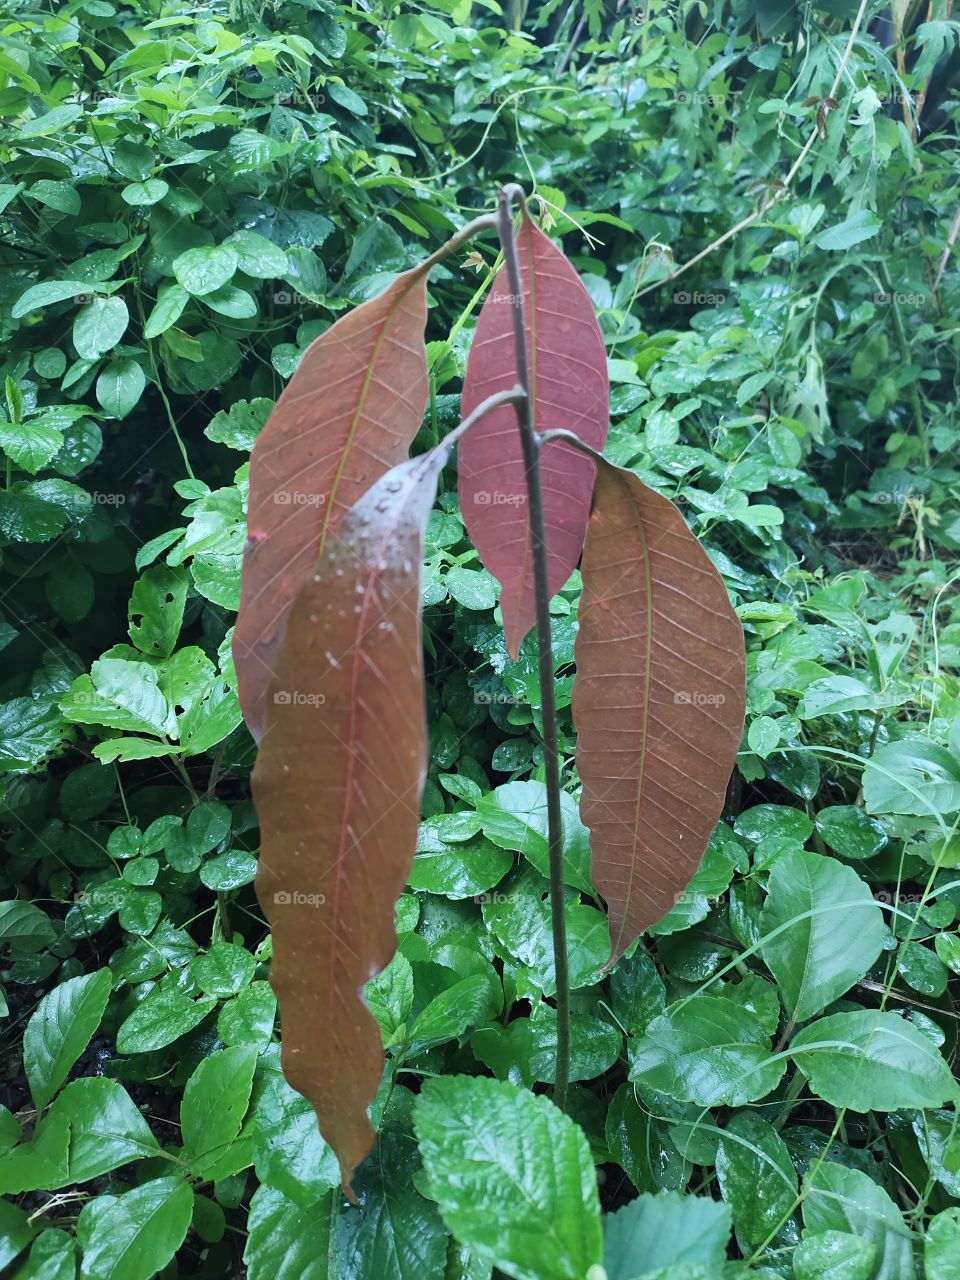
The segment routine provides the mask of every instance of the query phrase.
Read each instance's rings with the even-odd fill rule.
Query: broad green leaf
[[[237,270],[238,257],[234,249],[225,244],[218,247],[207,246],[189,249],[174,260],[173,271],[179,285],[191,295],[202,296],[212,293],[229,282]]]
[[[191,968],[201,989],[205,994],[223,997],[235,995],[253,979],[256,969],[256,960],[244,946],[217,940],[205,954],[197,957]]]
[[[581,1129],[547,1099],[488,1078],[450,1076],[425,1082],[415,1107],[415,1128],[431,1190],[446,1224],[458,1240],[473,1247],[480,1257],[520,1280],[582,1280],[589,1268],[601,1262],[602,1244],[596,1179],[589,1148]]]
[[[0,1194],[16,1194],[61,1186],[68,1180],[68,1152],[70,1135],[68,1127],[45,1124],[39,1127],[32,1141],[22,1143],[5,1153],[0,1164]]]
[[[161,179],[149,179],[145,181],[130,183],[120,191],[121,197],[127,203],[133,206],[147,206],[155,204],[166,196],[169,190],[169,184]]]
[[[77,1259],[74,1238],[65,1231],[49,1228],[40,1232],[33,1242],[27,1259],[13,1274],[12,1280],[76,1280]]]
[[[448,1237],[435,1205],[423,1198],[415,1187],[414,1175],[420,1173],[416,1145],[405,1135],[384,1132],[379,1138],[374,1158],[358,1168],[354,1181],[361,1207],[358,1220],[348,1226],[349,1238],[345,1249],[338,1280],[365,1280],[375,1276],[384,1280],[419,1280],[442,1273],[447,1253]]]
[[[695,1102],[702,1106],[741,1105],[762,1097],[775,1088],[784,1073],[786,1062],[771,1055],[770,1037],[754,1014],[725,996],[701,995],[677,1002],[649,1024],[643,1037],[636,1038],[630,1045],[630,1078],[683,1102]]]
[[[181,627],[189,579],[185,570],[160,564],[152,566],[143,573],[134,585],[128,608],[128,627],[130,636],[137,648],[150,657],[167,657],[172,653]]]
[[[797,1022],[806,1021],[844,993],[867,972],[881,952],[884,938],[883,915],[867,886],[853,870],[831,858],[793,848],[779,857],[769,878],[767,900],[761,917],[762,957],[778,981],[787,1014]]]
[[[503,849],[520,852],[546,878],[549,874],[549,853],[547,837],[546,788],[544,782],[532,781],[505,783],[481,798],[476,807],[481,819],[483,832],[488,839]],[[577,804],[573,797],[565,792],[561,795],[565,882],[575,888],[588,893],[593,892],[590,870],[590,854],[589,835],[580,818]]]
[[[883,1189],[863,1171],[831,1162],[817,1162],[804,1182],[803,1216],[806,1232],[815,1235],[829,1231],[849,1233],[873,1245],[877,1258],[868,1280],[916,1280],[911,1235],[897,1207]]]
[[[93,662],[90,675],[79,676],[59,705],[68,720],[83,724],[98,724],[139,733],[170,736],[176,734],[176,722],[171,708],[158,686],[157,671],[146,662],[136,662],[125,659],[106,658]]]
[[[143,335],[145,339],[151,339],[159,336],[176,323],[190,299],[189,293],[180,285],[173,282],[166,282],[160,286],[156,303],[144,327]]]
[[[83,1250],[79,1280],[148,1280],[166,1266],[184,1240],[192,1218],[194,1198],[190,1185],[180,1177],[153,1179],[119,1196],[100,1195],[86,1204],[81,1211],[77,1225],[77,1236]]]
[[[53,1102],[43,1124],[70,1134],[68,1174],[58,1186],[89,1181],[136,1159],[155,1154],[158,1144],[146,1121],[123,1087],[115,1081],[102,1077],[88,1077],[68,1083]]]
[[[337,1280],[335,1229],[339,1207],[333,1192],[327,1192],[307,1208],[300,1207],[273,1187],[262,1184],[251,1198],[247,1223],[248,1234],[243,1256],[248,1280]]]
[[[410,1028],[409,1037],[412,1044],[421,1045],[437,1044],[459,1039],[471,1028],[478,1026],[499,1015],[502,1007],[502,999],[493,983],[480,975],[473,975],[465,978],[438,994],[417,1017]]]
[[[171,986],[154,989],[121,1024],[117,1032],[117,1048],[122,1053],[144,1053],[165,1047],[189,1032],[200,1023],[216,1004],[215,997],[205,997],[194,1001]]]
[[[337,1160],[319,1132],[315,1114],[309,1102],[290,1087],[279,1069],[279,1045],[274,1044],[264,1054],[261,1070],[264,1074],[264,1083],[254,1102],[253,1127],[256,1173],[261,1182],[277,1189],[301,1208],[309,1208],[328,1190],[339,1185],[340,1177]]]
[[[834,1107],[846,1107],[859,1112],[935,1107],[960,1099],[960,1090],[936,1044],[899,1015],[864,1009],[858,1012],[834,1014],[810,1024],[793,1037],[789,1048],[812,1091]]]
[[[128,326],[129,318],[127,306],[121,298],[97,295],[80,309],[74,321],[72,335],[77,354],[85,359],[96,360],[116,346]]]
[[[67,280],[43,282],[32,286],[19,296],[12,309],[13,318],[21,318],[29,313],[65,300],[86,296],[97,285],[77,280]]]
[[[258,307],[254,295],[245,290],[227,283],[216,290],[203,294],[202,303],[219,314],[235,319],[248,319],[258,315]]]
[[[283,278],[288,268],[287,256],[282,249],[264,236],[252,231],[237,231],[225,243],[236,253],[240,270],[249,276],[260,279]]]
[[[22,1252],[36,1235],[39,1229],[30,1222],[26,1210],[6,1200],[0,1200],[0,1267],[6,1267]]]
[[[110,970],[105,968],[93,974],[70,979],[56,987],[43,998],[28,1022],[24,1037],[24,1068],[35,1104],[39,1108],[46,1106],[66,1079],[71,1068],[83,1052],[100,1023],[111,991],[112,977]]]
[[[819,233],[814,239],[813,243],[817,248],[834,251],[847,249],[875,235],[881,230],[883,223],[875,214],[868,210],[861,209],[842,222]]]
[[[830,847],[842,856],[851,859],[863,860],[874,856],[888,844],[887,832],[880,822],[873,818],[857,805],[842,805],[821,809],[816,816],[817,829]]]
[[[788,1149],[774,1127],[758,1115],[747,1111],[736,1114],[727,1126],[719,1146],[716,1164],[717,1176],[725,1200],[730,1207],[738,1237],[753,1246],[761,1244],[789,1218],[798,1192],[797,1177]]]
[[[61,430],[38,421],[16,423],[0,422],[0,447],[17,467],[33,475],[46,466],[62,447],[64,436]]]
[[[219,410],[205,429],[204,434],[211,440],[247,453],[252,449],[257,436],[269,417],[274,402],[264,398],[234,402],[228,411]]]
[[[797,710],[798,716],[805,721],[824,715],[833,715],[856,710],[874,710],[886,704],[876,691],[862,681],[850,676],[836,675],[824,680],[814,682],[807,686]]]
[[[34,952],[54,942],[57,936],[48,916],[37,906],[29,902],[17,900],[0,902],[0,947],[9,947],[15,954]]]
[[[181,1133],[185,1156],[195,1174],[206,1177],[224,1176],[216,1167],[228,1155],[227,1149],[239,1133],[249,1100],[257,1057],[256,1049],[245,1046],[235,1046],[215,1052],[201,1062],[185,1085],[181,1110]]]
[[[604,1264],[609,1280],[630,1280],[666,1268],[669,1275],[686,1265],[705,1266],[715,1275],[724,1264],[731,1227],[729,1208],[705,1196],[682,1195],[668,1191],[659,1195],[643,1194],[618,1211],[604,1216]]]
[[[874,1274],[878,1253],[876,1244],[869,1240],[844,1231],[827,1230],[820,1232],[807,1234],[796,1248],[793,1263],[796,1280],[870,1280]]]
[[[960,1209],[954,1206],[943,1210],[930,1220],[924,1237],[924,1260],[926,1280],[960,1280]]]
[[[462,842],[448,843],[443,837],[447,814],[424,819],[418,833],[416,854],[409,880],[410,887],[459,899],[486,893],[497,885],[514,864],[514,856],[481,836]]]
[[[863,771],[864,804],[869,813],[913,815],[927,818],[955,813],[960,809],[960,764],[952,753],[924,738],[910,738],[880,745],[870,758]]]
[[[108,415],[121,419],[126,417],[138,404],[146,384],[146,380],[141,365],[134,359],[112,360],[99,376],[96,385],[97,400]]]

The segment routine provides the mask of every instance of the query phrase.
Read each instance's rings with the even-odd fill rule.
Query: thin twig
[[[528,502],[528,518],[534,579],[548,825],[551,916],[556,984],[557,1042],[553,1100],[560,1109],[565,1108],[569,1075],[570,1029],[569,985],[564,897],[564,882],[557,725],[549,605],[546,540],[539,467],[540,443],[535,427],[535,409],[530,393],[522,283],[513,225],[512,202],[516,195],[523,202],[523,190],[510,184],[501,191],[498,229],[511,291],[515,357],[518,385],[526,394],[515,406],[523,454]]]

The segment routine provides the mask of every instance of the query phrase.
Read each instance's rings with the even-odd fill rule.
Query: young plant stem
[[[522,283],[513,225],[512,203],[515,195],[523,199],[522,189],[512,185],[501,191],[498,228],[512,299],[512,314],[517,382],[525,394],[515,405],[524,463],[528,503],[528,522],[534,579],[545,778],[547,801],[551,917],[556,985],[557,1043],[553,1099],[558,1108],[565,1109],[568,1085],[570,1044],[570,1005],[564,896],[563,852],[558,744],[547,568],[547,553],[539,466],[540,441],[535,428],[535,414],[528,368]]]

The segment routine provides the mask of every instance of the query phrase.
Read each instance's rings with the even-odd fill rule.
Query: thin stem
[[[570,1034],[569,984],[566,935],[558,741],[554,686],[554,670],[550,624],[546,542],[539,465],[540,441],[536,433],[527,358],[522,283],[513,227],[512,202],[515,195],[523,199],[522,190],[510,184],[501,192],[498,227],[511,292],[515,357],[518,385],[527,394],[515,404],[524,462],[528,504],[528,517],[534,578],[548,826],[551,916],[556,983],[557,1043],[553,1102],[565,1109],[569,1074]]]

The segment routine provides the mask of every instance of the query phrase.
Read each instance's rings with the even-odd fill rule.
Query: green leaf
[[[834,1107],[847,1107],[858,1112],[937,1107],[960,1098],[960,1090],[936,1044],[899,1015],[870,1010],[835,1014],[810,1024],[792,1038],[790,1050],[813,1092]]]
[[[68,1174],[56,1186],[87,1182],[133,1160],[155,1154],[158,1144],[146,1121],[122,1086],[115,1081],[102,1077],[86,1077],[68,1083],[53,1102],[43,1124],[57,1131],[67,1131],[70,1135]]]
[[[71,1068],[83,1052],[100,1023],[111,991],[112,977],[110,970],[105,968],[92,974],[70,979],[56,987],[43,998],[28,1022],[24,1037],[24,1068],[35,1104],[39,1109],[46,1106],[66,1079]]]
[[[157,301],[144,327],[143,333],[144,339],[151,339],[159,336],[176,323],[190,299],[190,294],[180,285],[173,282],[166,282],[160,286]]]
[[[849,868],[831,858],[796,848],[787,850],[775,863],[768,885],[768,896],[761,918],[762,958],[778,981],[787,1014],[797,1022],[806,1021],[844,993],[867,972],[882,951],[884,936],[883,915],[866,884]]]
[[[228,244],[216,247],[206,246],[190,249],[177,257],[173,263],[173,272],[178,282],[190,295],[203,296],[212,293],[230,281],[238,268],[238,255]]]
[[[422,1045],[437,1044],[460,1039],[469,1028],[478,1026],[497,1016],[502,1009],[502,996],[498,996],[497,987],[483,975],[471,975],[457,982],[433,998],[416,1018],[408,1033],[411,1044]]]
[[[884,705],[884,701],[876,691],[862,681],[850,676],[835,675],[826,679],[815,681],[808,685],[797,709],[798,716],[805,721],[824,715],[833,715],[856,710],[874,710]]]
[[[29,1223],[27,1212],[9,1201],[0,1199],[0,1267],[5,1267],[15,1259],[27,1246],[38,1232],[38,1228]]]
[[[949,751],[924,738],[910,738],[880,745],[868,761],[863,772],[864,805],[871,814],[895,814],[931,817],[956,813],[960,808],[960,764]]]
[[[960,1209],[952,1206],[935,1215],[928,1224],[924,1241],[925,1280],[960,1280]]]
[[[197,1026],[216,1004],[214,997],[207,997],[194,1001],[173,987],[158,987],[153,990],[119,1027],[116,1040],[118,1050],[122,1053],[143,1053],[162,1048],[174,1042]]]
[[[140,399],[146,384],[145,376],[140,365],[135,359],[112,360],[99,376],[96,385],[97,400],[106,413],[122,420],[135,408]]]
[[[192,968],[201,989],[205,994],[223,997],[235,995],[253,979],[256,969],[256,959],[241,945],[219,941],[214,943],[205,954],[198,956]]]
[[[258,315],[258,306],[254,295],[241,288],[228,284],[203,295],[202,302],[219,314],[236,319],[247,319]]]
[[[68,1179],[68,1162],[69,1128],[44,1124],[38,1130],[32,1142],[22,1143],[6,1153],[0,1163],[0,1194],[16,1194],[61,1186]]]
[[[861,1238],[844,1231],[830,1230],[806,1235],[796,1248],[793,1263],[796,1280],[871,1280],[877,1260],[877,1246],[870,1240]]]
[[[240,270],[250,277],[261,279],[283,278],[287,271],[288,265],[287,254],[278,246],[264,236],[252,231],[237,231],[224,243],[236,253]]]
[[[74,321],[72,333],[73,342],[79,356],[89,360],[96,360],[115,346],[123,335],[129,323],[128,308],[122,298],[97,295],[80,309]]]
[[[609,1280],[630,1280],[664,1268],[701,1265],[710,1269],[712,1274],[718,1273],[724,1264],[731,1226],[729,1208],[705,1196],[691,1196],[668,1192],[656,1195],[643,1194],[618,1211],[604,1215],[604,1266]]]
[[[185,1085],[181,1110],[181,1133],[185,1156],[190,1162],[193,1173],[206,1178],[224,1175],[215,1172],[217,1164],[227,1155],[226,1148],[237,1138],[249,1102],[257,1054],[256,1050],[247,1046],[235,1046],[215,1052],[201,1062]]]
[[[818,830],[828,845],[842,856],[850,859],[863,860],[874,856],[888,844],[887,832],[882,824],[867,814],[864,809],[856,805],[844,805],[824,808],[817,813],[815,821]]]
[[[54,942],[57,936],[48,916],[39,908],[29,901],[0,901],[0,946],[11,948],[16,953],[27,953],[35,951]]]
[[[42,1231],[33,1242],[28,1258],[14,1274],[13,1280],[76,1280],[76,1247],[73,1239],[67,1232],[57,1229],[49,1228]]]
[[[544,783],[536,781],[506,783],[482,798],[477,805],[485,837],[501,848],[522,853],[544,878],[549,876],[549,851],[547,837],[546,788]],[[590,855],[589,834],[580,819],[577,801],[564,791],[561,795],[561,822],[563,833],[565,882],[575,888],[590,894],[594,892],[590,871]]]
[[[59,704],[67,719],[77,723],[105,725],[114,728],[162,736],[176,735],[176,722],[167,700],[159,689],[157,670],[145,662],[136,662],[125,659],[106,658],[93,662],[90,675],[79,676]]]
[[[33,475],[46,466],[62,447],[64,436],[61,430],[38,421],[17,424],[0,422],[0,446],[15,465]]]
[[[189,579],[185,570],[160,564],[149,567],[134,584],[128,608],[128,628],[130,636],[137,648],[150,657],[167,657],[173,652],[181,627]]]
[[[513,865],[514,856],[482,837],[449,843],[442,838],[452,815],[444,814],[424,819],[418,833],[416,854],[409,878],[410,887],[458,899],[468,898],[485,893],[499,883]]]
[[[417,1280],[442,1274],[447,1253],[448,1237],[434,1205],[422,1197],[416,1189],[414,1179],[419,1170],[416,1146],[405,1134],[382,1133],[373,1159],[362,1164],[354,1176],[354,1185],[362,1208],[345,1253],[338,1280],[366,1280],[375,1276],[384,1280]]]
[[[14,303],[11,313],[13,318],[21,318],[29,313],[55,304],[59,302],[89,295],[90,291],[97,289],[97,284],[76,280],[68,280],[42,282],[28,288]]]
[[[745,1111],[734,1116],[726,1127],[718,1151],[716,1163],[717,1177],[725,1200],[730,1206],[738,1237],[753,1246],[761,1244],[789,1218],[798,1192],[797,1176],[788,1149],[774,1127],[758,1115]]]
[[[877,234],[883,226],[882,222],[874,213],[862,208],[843,222],[821,232],[814,238],[813,243],[817,248],[832,251],[847,249]]]
[[[274,1044],[267,1049],[261,1061],[263,1083],[255,1102],[253,1124],[256,1172],[260,1181],[277,1189],[301,1208],[310,1208],[327,1190],[340,1185],[338,1162],[320,1134],[313,1109],[307,1100],[293,1090],[282,1075],[279,1062],[279,1045]]]
[[[764,1096],[776,1087],[785,1069],[785,1061],[772,1058],[769,1036],[755,1015],[726,996],[701,995],[676,1002],[650,1023],[644,1036],[630,1045],[630,1078],[681,1101],[707,1106],[725,1105],[738,1106]]]
[[[459,1241],[471,1246],[484,1261],[506,1271],[517,1280],[582,1280],[589,1268],[601,1262],[602,1244],[597,1186],[590,1150],[582,1131],[548,1099],[489,1078],[450,1076],[425,1081],[415,1106],[414,1123],[432,1195],[438,1202],[444,1221]]]
[[[135,207],[152,205],[162,200],[169,190],[169,184],[161,179],[149,179],[142,182],[136,182],[126,185],[120,192],[122,198],[126,203]]]
[[[476,570],[455,566],[449,570],[444,579],[447,590],[454,600],[466,608],[477,611],[490,610],[496,605],[499,593],[496,580],[485,570]]]
[[[873,1244],[877,1261],[869,1274],[870,1280],[916,1280],[911,1235],[896,1206],[884,1190],[864,1172],[835,1163],[817,1161],[803,1185],[803,1213],[806,1232],[815,1236],[828,1231],[848,1233]],[[829,1280],[835,1279],[828,1271]]]
[[[77,1224],[77,1236],[83,1250],[79,1280],[148,1280],[166,1266],[184,1240],[192,1218],[194,1198],[190,1185],[181,1178],[167,1177],[149,1181],[119,1196],[102,1195],[88,1202],[81,1211]]]
[[[83,107],[73,104],[56,107],[42,115],[24,123],[17,128],[16,135],[19,140],[24,140],[47,136],[54,133],[59,133],[83,115]]]
[[[339,1207],[332,1192],[328,1192],[307,1208],[298,1206],[273,1187],[262,1184],[251,1198],[247,1223],[248,1234],[243,1256],[248,1280],[337,1280],[334,1231]]]
[[[209,439],[247,453],[252,449],[257,436],[266,422],[273,407],[273,401],[263,398],[234,402],[228,411],[219,410],[203,432]]]

